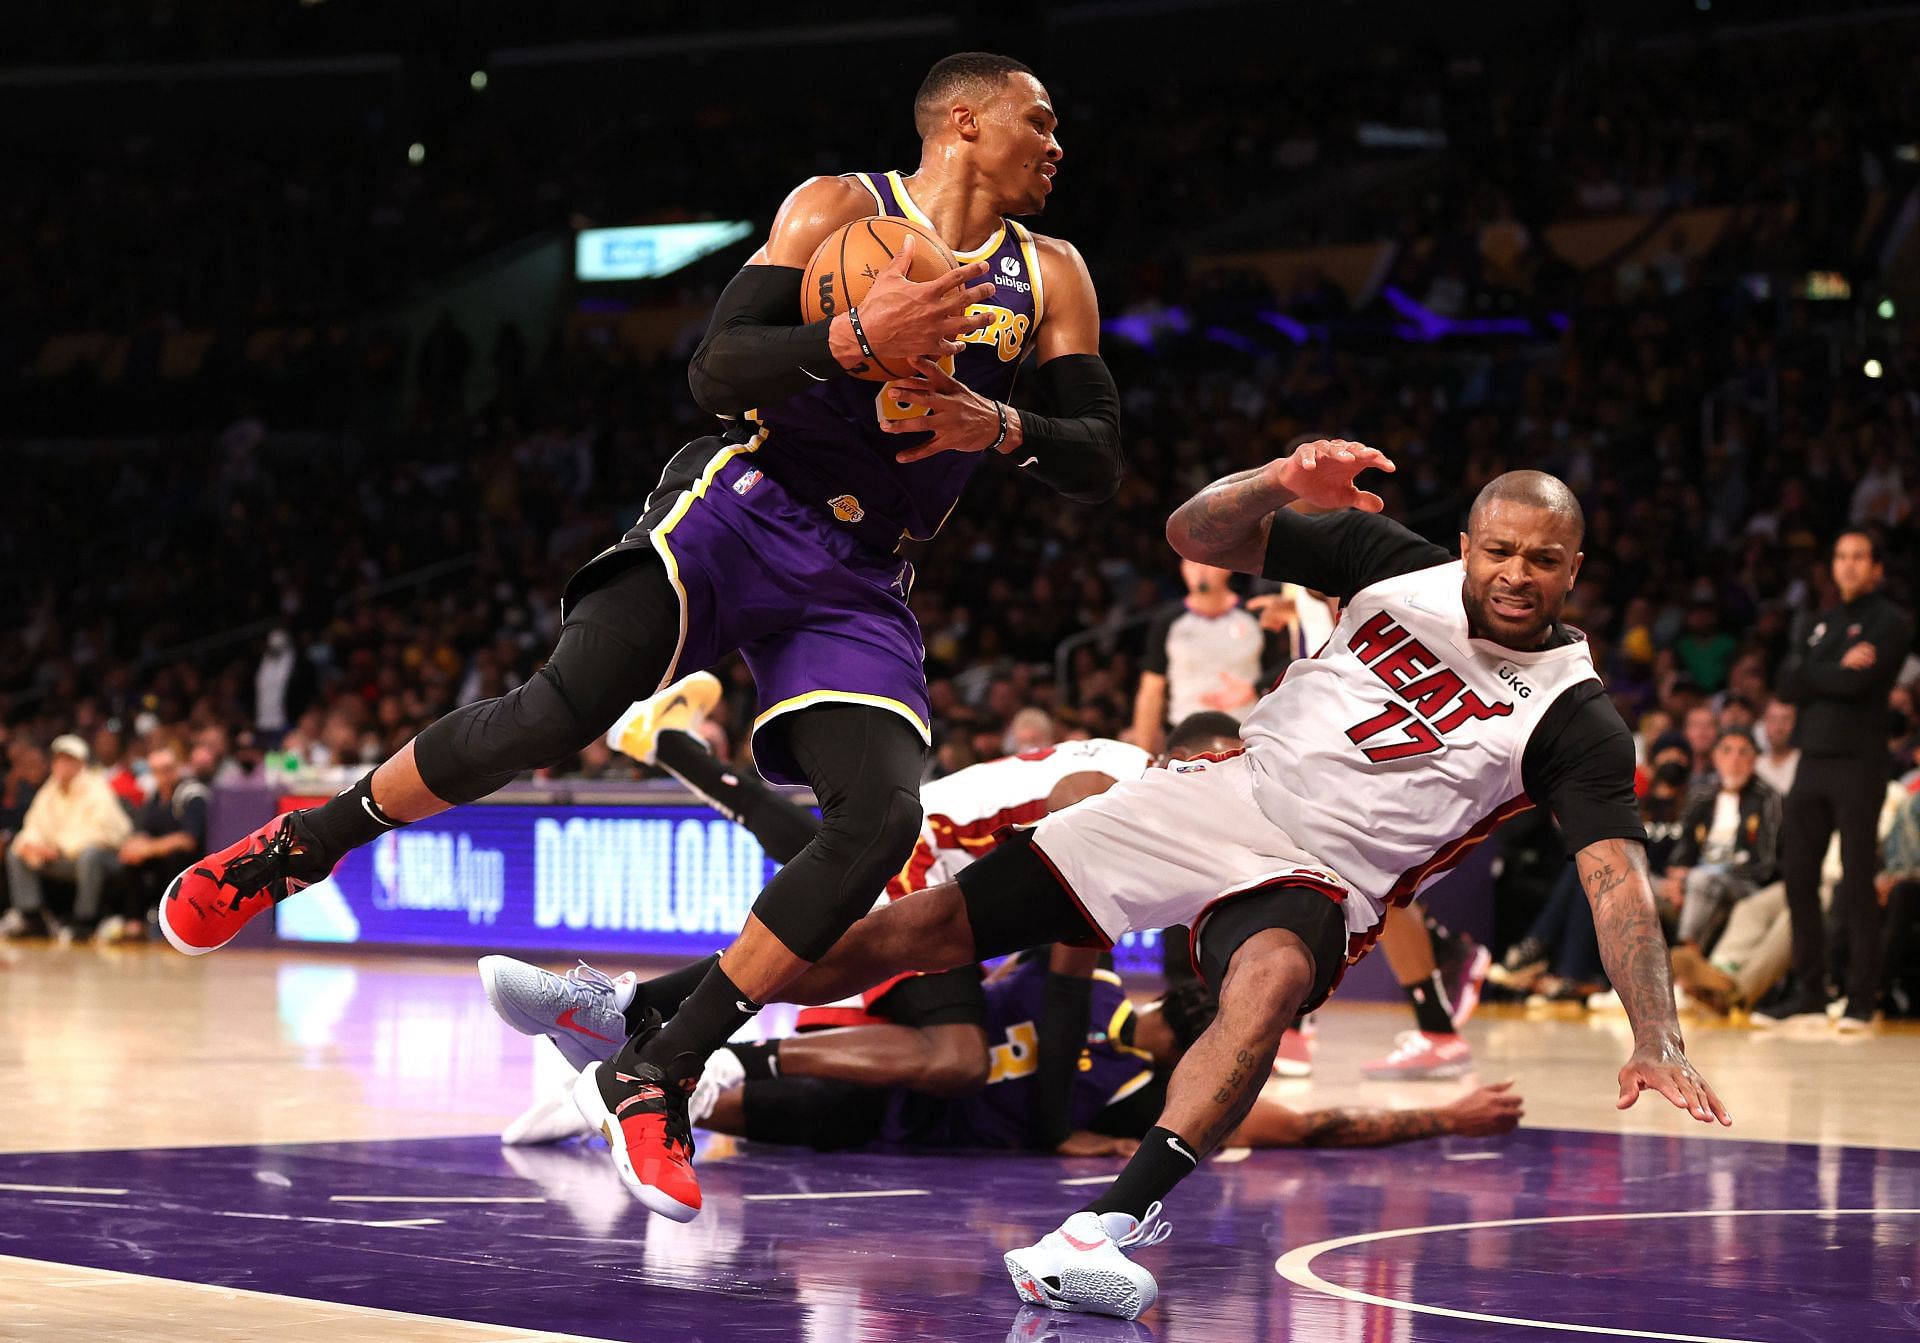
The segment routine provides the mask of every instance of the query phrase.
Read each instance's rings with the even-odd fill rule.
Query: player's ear
[[[962,103],[953,105],[949,110],[949,125],[963,140],[973,140],[979,137],[981,129],[975,109],[969,104]]]
[[[1469,534],[1463,530],[1459,535],[1459,554],[1463,563],[1467,560],[1470,548]]]
[[[1570,590],[1577,580],[1584,557],[1584,551],[1576,552],[1573,559],[1568,580],[1568,586]]]

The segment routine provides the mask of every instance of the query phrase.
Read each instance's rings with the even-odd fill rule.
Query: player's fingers
[[[1641,1079],[1636,1070],[1626,1068],[1619,1078],[1620,1092],[1617,1102],[1617,1108],[1624,1110],[1636,1103],[1641,1086]]]
[[[963,297],[973,303],[985,303],[992,299],[997,294],[997,287],[992,281],[971,287],[963,291]]]
[[[1510,1078],[1488,1084],[1485,1089],[1493,1092],[1506,1093],[1514,1086],[1514,1079]]]
[[[1354,506],[1362,511],[1373,513],[1383,512],[1384,507],[1384,501],[1382,497],[1375,493],[1364,491],[1356,491]]]
[[[1314,470],[1318,459],[1317,444],[1307,444],[1298,449],[1293,456],[1297,466],[1304,470]]]
[[[1367,467],[1391,473],[1397,470],[1395,464],[1381,452],[1375,449],[1362,447],[1356,455]]]
[[[899,251],[895,253],[887,266],[882,268],[881,274],[906,275],[911,265],[915,239],[909,232],[904,238]]]
[[[942,293],[972,285],[977,280],[985,276],[989,270],[987,262],[983,260],[956,267],[931,282]]]
[[[1732,1122],[1731,1115],[1710,1085],[1702,1081],[1698,1084],[1714,1118],[1723,1126],[1730,1126]]]
[[[917,357],[912,361],[918,377],[931,388],[944,391],[951,391],[963,386],[937,362],[923,357]]]

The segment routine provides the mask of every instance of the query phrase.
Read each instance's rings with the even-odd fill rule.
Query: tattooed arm
[[[1511,1093],[1511,1082],[1504,1082],[1475,1090],[1447,1106],[1406,1110],[1332,1109],[1301,1113],[1264,1099],[1257,1102],[1248,1117],[1228,1139],[1226,1145],[1258,1148],[1382,1146],[1442,1136],[1490,1136],[1513,1131],[1523,1114],[1521,1098]]]
[[[1600,951],[1612,984],[1628,1016],[1636,1043],[1632,1056],[1620,1073],[1619,1109],[1633,1106],[1641,1090],[1654,1090],[1701,1121],[1732,1122],[1714,1092],[1689,1063],[1675,1013],[1666,940],[1654,905],[1644,845],[1632,839],[1606,839],[1587,845],[1576,854],[1576,867],[1592,909]]]
[[[1299,499],[1325,510],[1354,508],[1377,513],[1385,506],[1378,495],[1355,488],[1354,477],[1365,469],[1395,470],[1387,458],[1376,450],[1342,440],[1321,440],[1303,445],[1291,455],[1216,481],[1177,509],[1167,522],[1167,540],[1183,558],[1249,573],[1261,572],[1273,513]]]

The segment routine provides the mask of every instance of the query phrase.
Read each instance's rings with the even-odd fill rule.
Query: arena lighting
[[[424,144],[417,142],[409,144],[406,157],[411,165],[418,166],[424,162],[426,151]]]
[[[1889,298],[1884,298],[1878,302],[1876,310],[1878,316],[1884,320],[1892,320],[1896,314],[1895,303]]]
[[[1878,379],[1882,377],[1884,370],[1881,361],[1874,359],[1868,359],[1863,366],[1863,372],[1868,379]]]
[[[670,274],[752,234],[752,225],[746,221],[714,221],[708,222],[582,230],[576,237],[576,278],[582,281],[609,281],[654,278]]]
[[[469,77],[469,84],[471,89],[476,92],[481,92],[487,89],[489,82],[489,76],[485,70],[474,70]]]

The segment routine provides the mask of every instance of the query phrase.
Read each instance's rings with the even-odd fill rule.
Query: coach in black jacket
[[[1800,709],[1793,743],[1803,751],[1798,771],[1784,808],[1783,863],[1792,927],[1796,998],[1773,1018],[1825,1014],[1825,936],[1818,896],[1820,866],[1835,827],[1839,829],[1843,872],[1835,897],[1836,914],[1846,920],[1848,952],[1846,1029],[1862,1028],[1874,1018],[1879,988],[1880,911],[1874,884],[1877,861],[1876,823],[1889,774],[1886,745],[1888,696],[1913,642],[1913,623],[1909,614],[1879,591],[1885,573],[1877,538],[1850,530],[1835,542],[1831,568],[1841,603],[1797,620],[1778,689]]]

